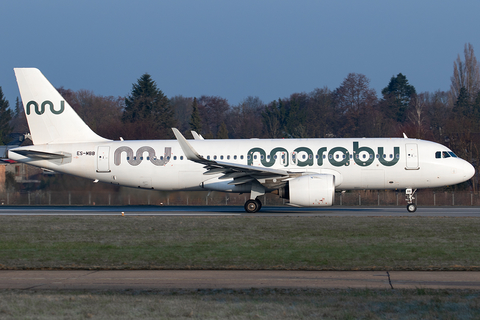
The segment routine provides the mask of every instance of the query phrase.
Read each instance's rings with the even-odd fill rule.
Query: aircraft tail
[[[21,97],[30,131],[34,145],[43,144],[77,143],[82,142],[94,142],[109,141],[95,134],[85,123],[39,70],[35,68],[14,68],[15,73]]]

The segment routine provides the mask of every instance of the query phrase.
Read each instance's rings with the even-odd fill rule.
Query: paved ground
[[[35,290],[43,289],[68,290],[76,289],[91,290],[121,290],[125,289],[144,290],[173,289],[234,289],[257,288],[365,288],[390,289],[387,273],[383,271],[267,271],[212,271],[179,270],[100,271],[4,271],[0,272],[0,289],[12,289]],[[389,273],[392,286],[396,289],[409,288],[413,289],[418,288],[480,289],[480,272],[426,272],[394,271]]]
[[[241,206],[0,206],[0,215],[121,215],[123,211],[125,215],[178,215],[223,216],[227,215],[244,216],[270,216],[274,217],[281,216],[419,216],[480,217],[480,207],[419,207],[415,213],[408,213],[405,207],[338,207],[316,208],[299,208],[283,206],[279,207],[264,207],[259,213],[253,214],[247,214]]]

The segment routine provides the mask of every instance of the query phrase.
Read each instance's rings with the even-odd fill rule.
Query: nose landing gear
[[[412,213],[416,211],[417,207],[416,204],[413,203],[414,198],[415,199],[414,195],[417,190],[418,189],[413,190],[410,188],[409,188],[405,190],[406,195],[407,207],[407,211]]]

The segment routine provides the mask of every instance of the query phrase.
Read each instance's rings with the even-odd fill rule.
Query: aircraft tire
[[[412,204],[407,204],[407,211],[411,213],[415,212],[417,210],[417,206],[415,204],[411,203]]]
[[[260,201],[258,200],[249,200],[245,203],[244,207],[246,212],[249,213],[255,213],[259,211],[261,209],[262,205]]]

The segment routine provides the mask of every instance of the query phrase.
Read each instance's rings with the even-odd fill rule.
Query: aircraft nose
[[[465,179],[467,180],[471,178],[472,178],[475,173],[475,170],[473,166],[469,162],[465,161],[463,165],[463,174]]]

